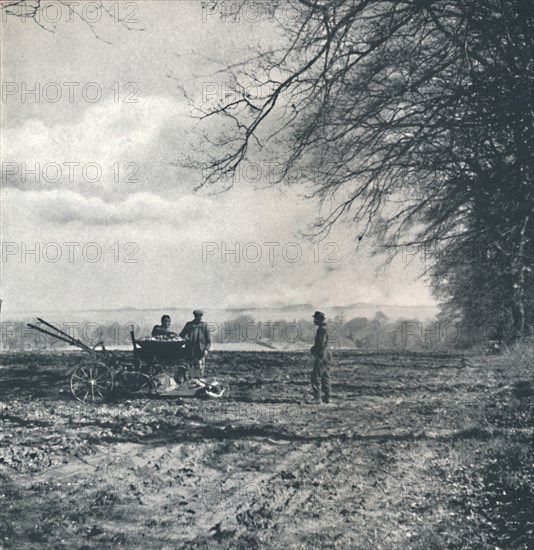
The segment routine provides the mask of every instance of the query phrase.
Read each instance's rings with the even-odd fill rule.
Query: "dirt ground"
[[[99,406],[82,405],[70,399],[67,374],[83,357],[75,353],[3,353],[0,386],[1,412],[0,455],[0,548],[153,548],[422,549],[437,548],[515,549],[532,548],[534,539],[532,473],[532,411],[534,391],[530,361],[470,356],[466,363],[460,355],[431,354],[367,353],[338,351],[332,369],[334,402],[329,405],[308,404],[311,357],[302,353],[221,352],[212,354],[206,373],[227,385],[229,394],[221,401],[181,400],[176,398],[132,399],[119,398]]]

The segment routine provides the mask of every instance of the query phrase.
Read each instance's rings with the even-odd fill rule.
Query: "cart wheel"
[[[119,379],[119,383],[126,393],[133,396],[149,397],[157,394],[156,385],[153,379],[149,376],[140,372],[132,371],[122,373]]]
[[[72,395],[79,401],[85,403],[100,403],[106,400],[113,388],[114,384],[113,374],[110,368],[105,365],[96,363],[87,363],[76,368],[70,378],[70,386]]]

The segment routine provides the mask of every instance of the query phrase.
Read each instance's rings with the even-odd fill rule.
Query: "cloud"
[[[138,193],[128,196],[123,201],[110,202],[98,197],[87,197],[71,191],[60,190],[40,191],[25,191],[5,189],[2,193],[3,208],[6,218],[6,225],[22,217],[22,212],[26,212],[26,217],[32,220],[33,225],[38,226],[46,222],[59,226],[64,225],[103,226],[144,224],[144,222],[175,226],[179,222],[201,218],[207,212],[212,210],[213,204],[210,199],[193,195],[187,195],[176,200],[166,200],[156,195],[145,193]],[[223,213],[219,207],[219,213]]]
[[[427,295],[405,269],[397,269],[388,281],[375,279],[375,260],[365,253],[355,258],[351,228],[337,228],[327,239],[339,243],[339,265],[322,262],[331,251],[320,248],[320,255],[296,234],[314,220],[315,204],[303,200],[292,188],[282,195],[274,189],[252,191],[253,183],[242,178],[230,192],[216,196],[190,193],[200,181],[200,174],[177,170],[175,164],[187,150],[191,137],[188,133],[195,121],[188,119],[187,103],[176,91],[176,79],[198,91],[207,77],[196,77],[199,59],[208,60],[201,68],[207,72],[221,68],[213,60],[214,47],[220,59],[235,60],[244,48],[243,33],[273,43],[271,26],[201,25],[201,4],[149,2],[141,15],[147,29],[158,29],[162,32],[123,33],[112,47],[81,32],[42,33],[38,36],[44,47],[29,49],[34,27],[10,22],[5,81],[21,82],[100,82],[107,95],[100,103],[58,103],[9,101],[3,107],[2,162],[12,162],[16,171],[10,177],[3,166],[1,238],[31,250],[24,261],[22,252],[9,258],[2,266],[2,287],[4,307],[27,310],[125,307],[154,307],[165,304],[192,305],[286,304],[303,302],[333,304],[361,301],[425,301]],[[259,244],[264,255],[257,264],[223,255],[224,245],[230,250],[251,242]],[[116,83],[136,82],[139,86],[138,103],[115,102],[109,87]],[[64,251],[61,261],[53,263],[37,258],[30,252],[51,243],[59,243]],[[81,254],[83,244],[98,242],[104,255],[98,263],[85,262]],[[301,244],[303,259],[295,264],[284,260],[283,245],[292,241]],[[42,167],[55,162],[63,171],[55,182],[54,166],[37,181],[29,172],[24,179],[22,169],[33,170],[37,162]],[[83,176],[82,167],[95,162],[103,172],[96,183]],[[125,263],[123,244],[135,242],[138,246],[137,263]],[[203,259],[202,246],[207,241],[218,244],[219,254]],[[62,243],[79,241],[73,264]],[[267,242],[279,242],[272,266],[268,261]],[[222,75],[212,78],[220,91],[227,77]],[[65,163],[78,163],[71,173]],[[176,21],[181,21],[181,32],[175,32]],[[264,169],[260,187],[268,180]],[[171,71],[172,79],[162,76]]]
[[[135,191],[140,190],[131,184],[150,180],[152,176],[139,170],[145,163],[153,160],[160,148],[159,138],[164,129],[171,126],[178,137],[186,131],[188,123],[185,105],[165,96],[138,97],[138,103],[115,102],[109,99],[88,107],[75,122],[49,125],[38,119],[26,120],[19,126],[2,130],[2,183],[22,189],[43,190],[58,188],[69,188],[87,195],[98,194],[119,187],[124,192],[128,192],[128,185]]]
[[[360,301],[382,303],[429,303],[428,293],[422,284],[414,283],[413,266],[393,265],[390,279],[376,279],[376,259],[354,255],[349,238],[339,227],[330,237],[341,245],[335,256],[339,263],[330,264],[332,248],[314,245],[295,236],[294,231],[307,217],[306,207],[282,198],[275,200],[268,192],[244,192],[215,197],[188,195],[171,200],[147,193],[138,193],[113,202],[64,190],[24,191],[10,188],[2,190],[2,241],[16,243],[21,251],[3,263],[4,297],[17,309],[56,307],[66,309],[81,307],[92,295],[95,307],[154,306],[166,304],[194,305],[200,303],[213,307],[301,303],[344,304]],[[22,249],[36,250],[38,242],[42,251],[46,243],[59,243],[64,252],[62,260],[56,263],[35,260],[31,254],[22,261]],[[97,242],[103,253],[102,261],[94,264],[84,261],[79,251],[89,242]],[[136,263],[124,263],[125,243],[137,244]],[[74,263],[69,263],[65,242],[79,242]],[[283,248],[290,242],[296,242],[303,256],[297,262],[292,261],[297,247]],[[202,253],[206,242],[215,243],[215,253],[208,256]],[[270,263],[268,243],[279,242],[274,249],[274,261]],[[120,245],[120,261],[115,260],[116,242]],[[262,256],[255,262],[255,253],[259,248]],[[67,292],[78,295],[76,302]],[[239,247],[240,254],[231,253]]]

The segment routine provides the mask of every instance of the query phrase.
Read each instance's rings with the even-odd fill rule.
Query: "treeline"
[[[489,322],[484,324],[470,325],[439,320],[423,321],[411,319],[392,320],[379,311],[373,318],[357,317],[347,320],[341,315],[328,320],[330,343],[334,348],[352,348],[366,350],[410,350],[464,349],[480,345],[485,346],[489,341],[500,339],[498,324]],[[276,349],[285,349],[306,348],[313,344],[316,328],[313,321],[306,319],[258,322],[249,316],[240,316],[233,320],[218,324],[211,324],[212,339],[216,343],[257,343]]]
[[[482,322],[468,324],[464,321],[452,321],[441,315],[435,320],[402,319],[392,320],[380,311],[371,318],[357,317],[347,320],[342,315],[327,320],[331,346],[336,349],[345,348],[368,350],[430,350],[465,349],[487,344],[493,340],[506,340],[502,329],[503,325],[501,318],[489,316]],[[312,319],[301,319],[269,321],[257,321],[247,314],[220,323],[207,322],[214,344],[255,344],[268,348],[282,350],[306,349],[313,345],[316,329]],[[150,335],[152,325],[130,323],[102,325],[92,322],[80,323],[55,323],[58,327],[92,347],[102,341],[108,347],[127,349],[132,346],[130,332],[134,328],[136,338]],[[29,329],[25,323],[2,322],[0,343],[3,350],[14,350],[65,349],[67,345],[51,337]],[[172,329],[179,331],[182,325],[178,323]],[[507,326],[514,327],[511,322]]]

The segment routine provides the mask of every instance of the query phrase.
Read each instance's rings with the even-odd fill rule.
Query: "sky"
[[[201,101],[207,91],[216,99],[225,89],[225,77],[213,73],[223,65],[246,57],[254,47],[277,44],[280,31],[268,17],[235,21],[207,11],[201,2],[142,1],[104,4],[112,10],[112,18],[97,10],[84,12],[95,21],[94,28],[71,18],[66,7],[51,7],[41,22],[52,33],[30,21],[5,16],[0,23],[2,78],[0,153],[2,164],[0,219],[2,314],[56,310],[177,307],[231,308],[309,303],[327,307],[361,302],[395,305],[435,305],[425,280],[418,278],[425,266],[424,258],[414,250],[400,251],[388,268],[373,253],[374,244],[356,241],[354,227],[339,224],[323,242],[313,243],[302,236],[318,213],[318,204],[304,198],[302,188],[268,186],[268,165],[244,165],[238,182],[226,193],[215,193],[213,189],[195,190],[203,174],[182,164],[194,143],[202,147],[184,90]],[[117,21],[117,15],[128,20],[128,28]]]

